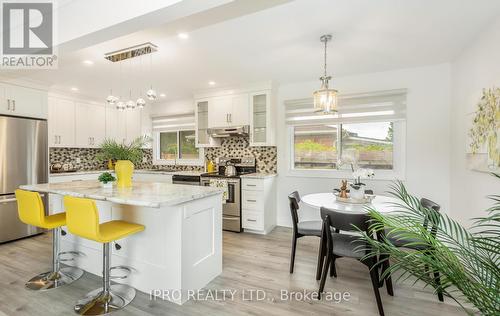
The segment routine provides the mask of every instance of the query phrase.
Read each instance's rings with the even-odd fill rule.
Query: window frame
[[[180,153],[180,132],[185,131],[193,131],[196,135],[196,130],[191,128],[184,128],[184,129],[157,131],[153,132],[153,165],[175,165],[198,166],[204,166],[204,148],[197,147],[199,152],[199,156],[198,159],[179,159]],[[173,133],[176,133],[177,144],[176,159],[160,159],[160,133]]]
[[[403,119],[399,121],[393,121],[393,170],[382,170],[384,169],[375,170],[375,176],[372,180],[390,180],[399,179],[404,180],[406,176],[405,172],[406,168],[406,123]],[[289,125],[287,128],[287,144],[286,157],[288,166],[287,175],[295,177],[322,178],[329,178],[348,179],[352,178],[352,170],[334,169],[295,169],[294,134],[294,130],[295,126]],[[341,127],[342,123],[337,124],[338,125],[337,142],[337,147],[341,150],[338,150],[337,155],[340,156],[342,151],[341,134]],[[355,122],[358,123],[365,123],[363,122]],[[385,122],[392,122],[389,120]]]

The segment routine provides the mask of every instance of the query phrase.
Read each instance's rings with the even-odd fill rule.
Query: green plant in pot
[[[100,146],[101,152],[97,154],[96,158],[101,162],[116,161],[115,166],[115,170],[117,178],[117,187],[132,187],[132,177],[134,169],[134,164],[140,163],[143,156],[143,152],[142,148],[149,142],[149,138],[145,137],[138,137],[129,144],[119,143],[112,139],[106,139]]]
[[[113,182],[117,180],[116,179],[112,174],[108,172],[103,172],[98,178],[99,182],[101,182],[102,186],[105,188],[112,188]]]
[[[363,233],[363,238],[371,247],[367,256],[376,256],[382,269],[382,278],[398,275],[397,280],[406,279],[411,277],[421,281],[443,295],[456,301],[468,315],[474,315],[478,312],[482,315],[499,315],[500,303],[500,195],[489,196],[494,205],[485,212],[484,216],[474,219],[472,226],[467,229],[446,214],[423,206],[418,198],[410,194],[402,182],[396,182],[389,193],[398,200],[394,205],[399,211],[382,214],[371,208],[369,209],[371,234]],[[395,240],[404,242],[405,247],[395,246]],[[391,261],[390,268],[386,263],[386,259]],[[473,309],[464,306],[473,305]],[[376,234],[379,238],[373,239]]]

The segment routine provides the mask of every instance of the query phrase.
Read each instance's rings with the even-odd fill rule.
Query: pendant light
[[[142,96],[142,87],[139,92],[139,96],[137,100],[136,101],[136,107],[140,109],[142,109],[146,106],[146,102]],[[140,60],[140,70],[144,69],[143,68],[143,64],[142,61],[143,59],[141,55]],[[140,75],[140,71],[137,71],[138,75]]]
[[[132,89],[130,89],[129,92],[129,99],[126,103],[126,108],[129,109],[134,109],[136,105],[136,104],[132,99]]]
[[[113,95],[113,82],[114,84],[113,72],[111,68],[111,85],[110,94],[107,96],[106,101],[108,104],[109,105],[113,106],[117,104],[118,98],[117,97]],[[112,65],[109,66],[112,68]]]
[[[116,108],[117,110],[122,111],[126,109],[126,106],[124,102],[123,101],[121,94],[120,95],[117,99],[116,104]],[[120,76],[120,81],[123,85],[123,74],[122,65],[120,62],[120,70],[119,68]],[[123,93],[123,88],[122,91]]]
[[[327,75],[327,43],[332,39],[332,35],[328,34],[320,37],[320,41],[324,44],[324,74],[320,79],[322,83],[320,89],[313,93],[314,101],[314,106],[315,112],[321,112],[327,114],[337,112],[337,97],[338,91],[334,89],[329,89],[329,81],[332,77]]]
[[[157,99],[157,95],[155,90],[153,88],[152,83],[150,87],[150,88],[146,93],[147,98],[152,101],[156,100]],[[152,54],[150,54],[150,79],[152,82]]]

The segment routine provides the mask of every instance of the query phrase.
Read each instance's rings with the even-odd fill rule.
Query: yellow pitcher
[[[132,185],[132,177],[134,169],[134,165],[131,161],[127,160],[118,160],[115,165],[115,171],[117,178],[117,187],[125,188],[126,187],[131,187]]]

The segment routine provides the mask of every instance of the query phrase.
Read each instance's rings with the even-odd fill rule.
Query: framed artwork
[[[467,165],[469,169],[482,172],[495,173],[500,173],[500,88],[484,89],[481,98],[478,103],[476,111],[467,115],[466,123],[468,132],[466,154]]]

